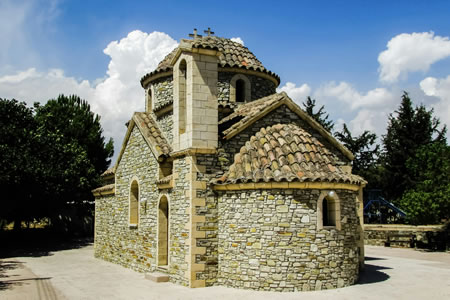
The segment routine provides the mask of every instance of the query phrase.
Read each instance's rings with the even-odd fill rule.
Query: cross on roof
[[[197,34],[197,29],[195,28],[194,27],[193,34],[189,34],[189,37],[194,37],[194,39],[199,38],[203,37],[202,36],[202,35]]]
[[[208,36],[214,35],[214,34],[213,30],[212,32],[209,26],[208,29],[209,30],[204,30],[204,33],[208,34]]]

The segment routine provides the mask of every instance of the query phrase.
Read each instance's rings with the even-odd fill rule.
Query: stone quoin
[[[274,291],[303,291],[338,288],[354,284],[364,263],[362,189],[367,182],[350,172],[353,155],[284,93],[275,93],[281,79],[267,68],[244,46],[229,39],[217,37],[209,28],[202,37],[195,30],[190,39],[182,39],[179,45],[160,62],[156,69],[143,77],[140,82],[145,92],[145,112],[135,112],[130,120],[120,153],[114,166],[103,174],[104,186],[95,189],[95,256],[144,273],[165,274],[164,280],[190,287],[204,287],[216,285],[248,289]]]

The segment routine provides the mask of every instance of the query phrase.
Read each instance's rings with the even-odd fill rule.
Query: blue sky
[[[216,1],[88,1],[0,0],[0,37],[3,42],[0,48],[0,97],[17,99],[31,103],[55,97],[60,93],[76,93],[87,99],[95,111],[102,116],[106,135],[114,137],[117,153],[125,131],[123,125],[135,110],[143,110],[144,97],[139,85],[139,78],[152,69],[160,59],[195,27],[201,30],[211,27],[216,35],[230,38],[239,37],[264,65],[281,77],[280,89],[285,91],[300,104],[309,94],[325,107],[337,124],[347,123],[356,135],[368,129],[380,135],[384,133],[387,116],[398,107],[403,89],[410,93],[415,103],[422,103],[434,109],[443,122],[450,126],[450,1]]]

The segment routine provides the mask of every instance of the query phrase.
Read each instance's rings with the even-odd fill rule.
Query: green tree
[[[20,229],[21,221],[30,220],[33,214],[39,214],[39,208],[33,197],[36,191],[36,178],[38,171],[35,155],[39,148],[37,143],[38,139],[35,133],[36,129],[36,123],[33,117],[33,110],[27,107],[25,103],[22,103],[15,100],[0,99],[0,125],[2,129],[0,132],[0,188],[2,192],[0,214],[0,218],[9,221],[15,221],[15,229]]]
[[[384,185],[384,191],[388,199],[396,203],[402,196],[405,191],[414,187],[414,176],[407,167],[407,161],[415,156],[418,149],[423,146],[436,142],[440,142],[445,141],[445,135],[446,129],[445,125],[440,131],[438,128],[440,123],[438,119],[434,118],[432,110],[427,110],[423,105],[413,108],[409,95],[405,92],[402,97],[402,101],[396,115],[390,114],[386,135],[383,136],[383,149]]]
[[[35,110],[26,107],[25,103],[20,103],[15,100],[0,100],[0,124],[3,129],[0,133],[0,185],[3,194],[0,212],[0,219],[14,220],[16,227],[20,228],[21,221],[49,217],[55,220],[64,217],[64,211],[77,207],[78,214],[91,214],[93,208],[90,201],[93,197],[90,191],[99,184],[100,174],[108,168],[113,151],[112,140],[105,144],[99,117],[91,112],[88,103],[76,96],[67,97],[62,95],[55,100],[50,100],[43,107],[35,103]]]
[[[420,147],[413,158],[408,159],[407,163],[407,167],[412,176],[414,183],[413,188],[406,191],[401,199],[400,204],[407,213],[407,219],[410,223],[417,224],[435,224],[440,223],[443,219],[450,220],[450,147],[444,142],[435,142]]]
[[[318,111],[315,112],[316,100],[310,98],[312,97],[308,96],[306,102],[302,102],[305,112],[310,116],[316,121],[323,126],[323,128],[330,132],[333,130],[334,124],[332,120],[328,120],[329,116],[325,111],[324,105],[321,106]]]
[[[52,166],[45,170],[46,189],[45,194],[49,201],[49,205],[56,208],[63,209],[68,203],[82,205],[93,198],[90,191],[99,184],[100,174],[106,170],[110,163],[110,158],[113,154],[113,144],[112,139],[105,143],[100,122],[100,117],[91,112],[89,104],[77,96],[67,96],[61,95],[56,99],[51,99],[43,106],[35,104],[36,113],[35,118],[38,125],[38,132],[45,145],[40,153],[41,159]],[[58,212],[58,209],[53,211]]]
[[[368,182],[367,188],[380,188],[381,172],[378,162],[380,147],[376,142],[377,138],[376,134],[372,133],[369,131],[364,131],[361,135],[353,137],[346,124],[344,124],[341,132],[336,132],[335,136],[339,139],[342,144],[354,154],[355,158],[352,163],[352,172],[365,178]]]

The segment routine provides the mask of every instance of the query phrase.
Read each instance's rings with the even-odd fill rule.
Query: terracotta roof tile
[[[149,140],[151,145],[153,146],[157,153],[155,153],[158,157],[162,155],[169,155],[172,149],[169,143],[162,133],[153,117],[151,113],[145,112],[136,112],[134,116],[136,124],[137,124],[145,138]]]
[[[92,193],[100,193],[113,190],[115,188],[115,184],[114,183],[112,184],[106,185],[101,187],[95,188],[97,189],[92,190]]]
[[[216,184],[227,184],[253,182],[266,181],[264,182],[274,181],[278,182],[283,181],[296,181],[303,182],[307,181],[330,182],[336,182],[358,184],[365,183],[364,179],[356,175],[346,173],[339,164],[339,159],[318,140],[300,127],[294,124],[277,124],[270,127],[263,128],[253,136],[241,148],[239,153],[235,155],[235,159],[229,170],[220,178],[212,181]]]

